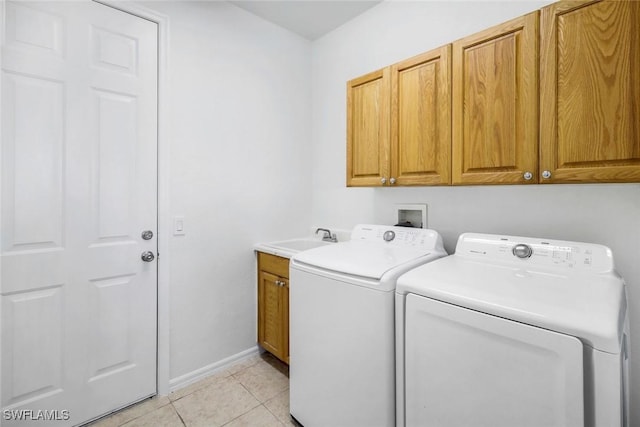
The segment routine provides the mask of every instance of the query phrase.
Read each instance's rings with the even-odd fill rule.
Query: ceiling
[[[229,2],[262,18],[287,29],[309,40],[314,40],[320,37],[381,2],[383,0],[344,0],[340,1],[330,0],[266,0],[260,1],[237,0]]]

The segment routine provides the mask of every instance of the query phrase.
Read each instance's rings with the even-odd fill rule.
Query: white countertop
[[[299,238],[295,239],[280,241],[254,244],[254,250],[286,258],[290,258],[296,254],[302,251],[326,245],[333,244],[330,242],[325,242],[320,238]]]

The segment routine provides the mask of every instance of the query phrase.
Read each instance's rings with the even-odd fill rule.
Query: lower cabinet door
[[[258,340],[260,345],[265,349],[283,361],[288,363],[288,280],[273,274],[263,271],[259,271],[258,290]]]

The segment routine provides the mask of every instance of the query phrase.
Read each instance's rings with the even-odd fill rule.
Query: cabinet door
[[[391,176],[397,185],[450,185],[451,136],[451,44],[417,56],[394,65],[391,69]]]
[[[285,337],[285,327],[283,320],[285,316],[285,311],[288,313],[288,306],[285,310],[283,294],[285,287],[280,284],[288,281],[265,271],[259,271],[258,284],[258,341],[263,348],[282,360],[286,361],[288,357],[288,337]],[[287,316],[286,327],[288,333],[288,315]],[[287,291],[287,301],[288,299],[288,289]]]
[[[389,73],[389,67],[349,81],[347,85],[347,186],[378,186],[386,184],[389,174],[389,94],[390,90]]]
[[[611,182],[640,181],[640,21],[640,1],[602,1],[598,2],[559,2],[542,9],[541,24],[542,37],[541,64],[541,135],[540,172],[550,172],[550,177],[540,182]]]
[[[453,184],[494,184],[531,183],[536,181],[538,152],[538,19],[538,11],[491,28],[453,43],[453,122],[452,177]]]
[[[290,363],[289,340],[289,280],[283,278],[284,285],[281,289],[281,299],[283,308],[282,309],[282,318],[281,318],[283,333],[282,354],[281,360],[288,364]]]

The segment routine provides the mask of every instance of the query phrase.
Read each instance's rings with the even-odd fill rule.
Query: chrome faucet
[[[331,242],[336,242],[338,241],[336,235],[329,230],[330,229],[321,228],[317,228],[315,234],[319,234],[317,233],[321,231],[324,233],[323,236],[322,240],[324,241]]]

